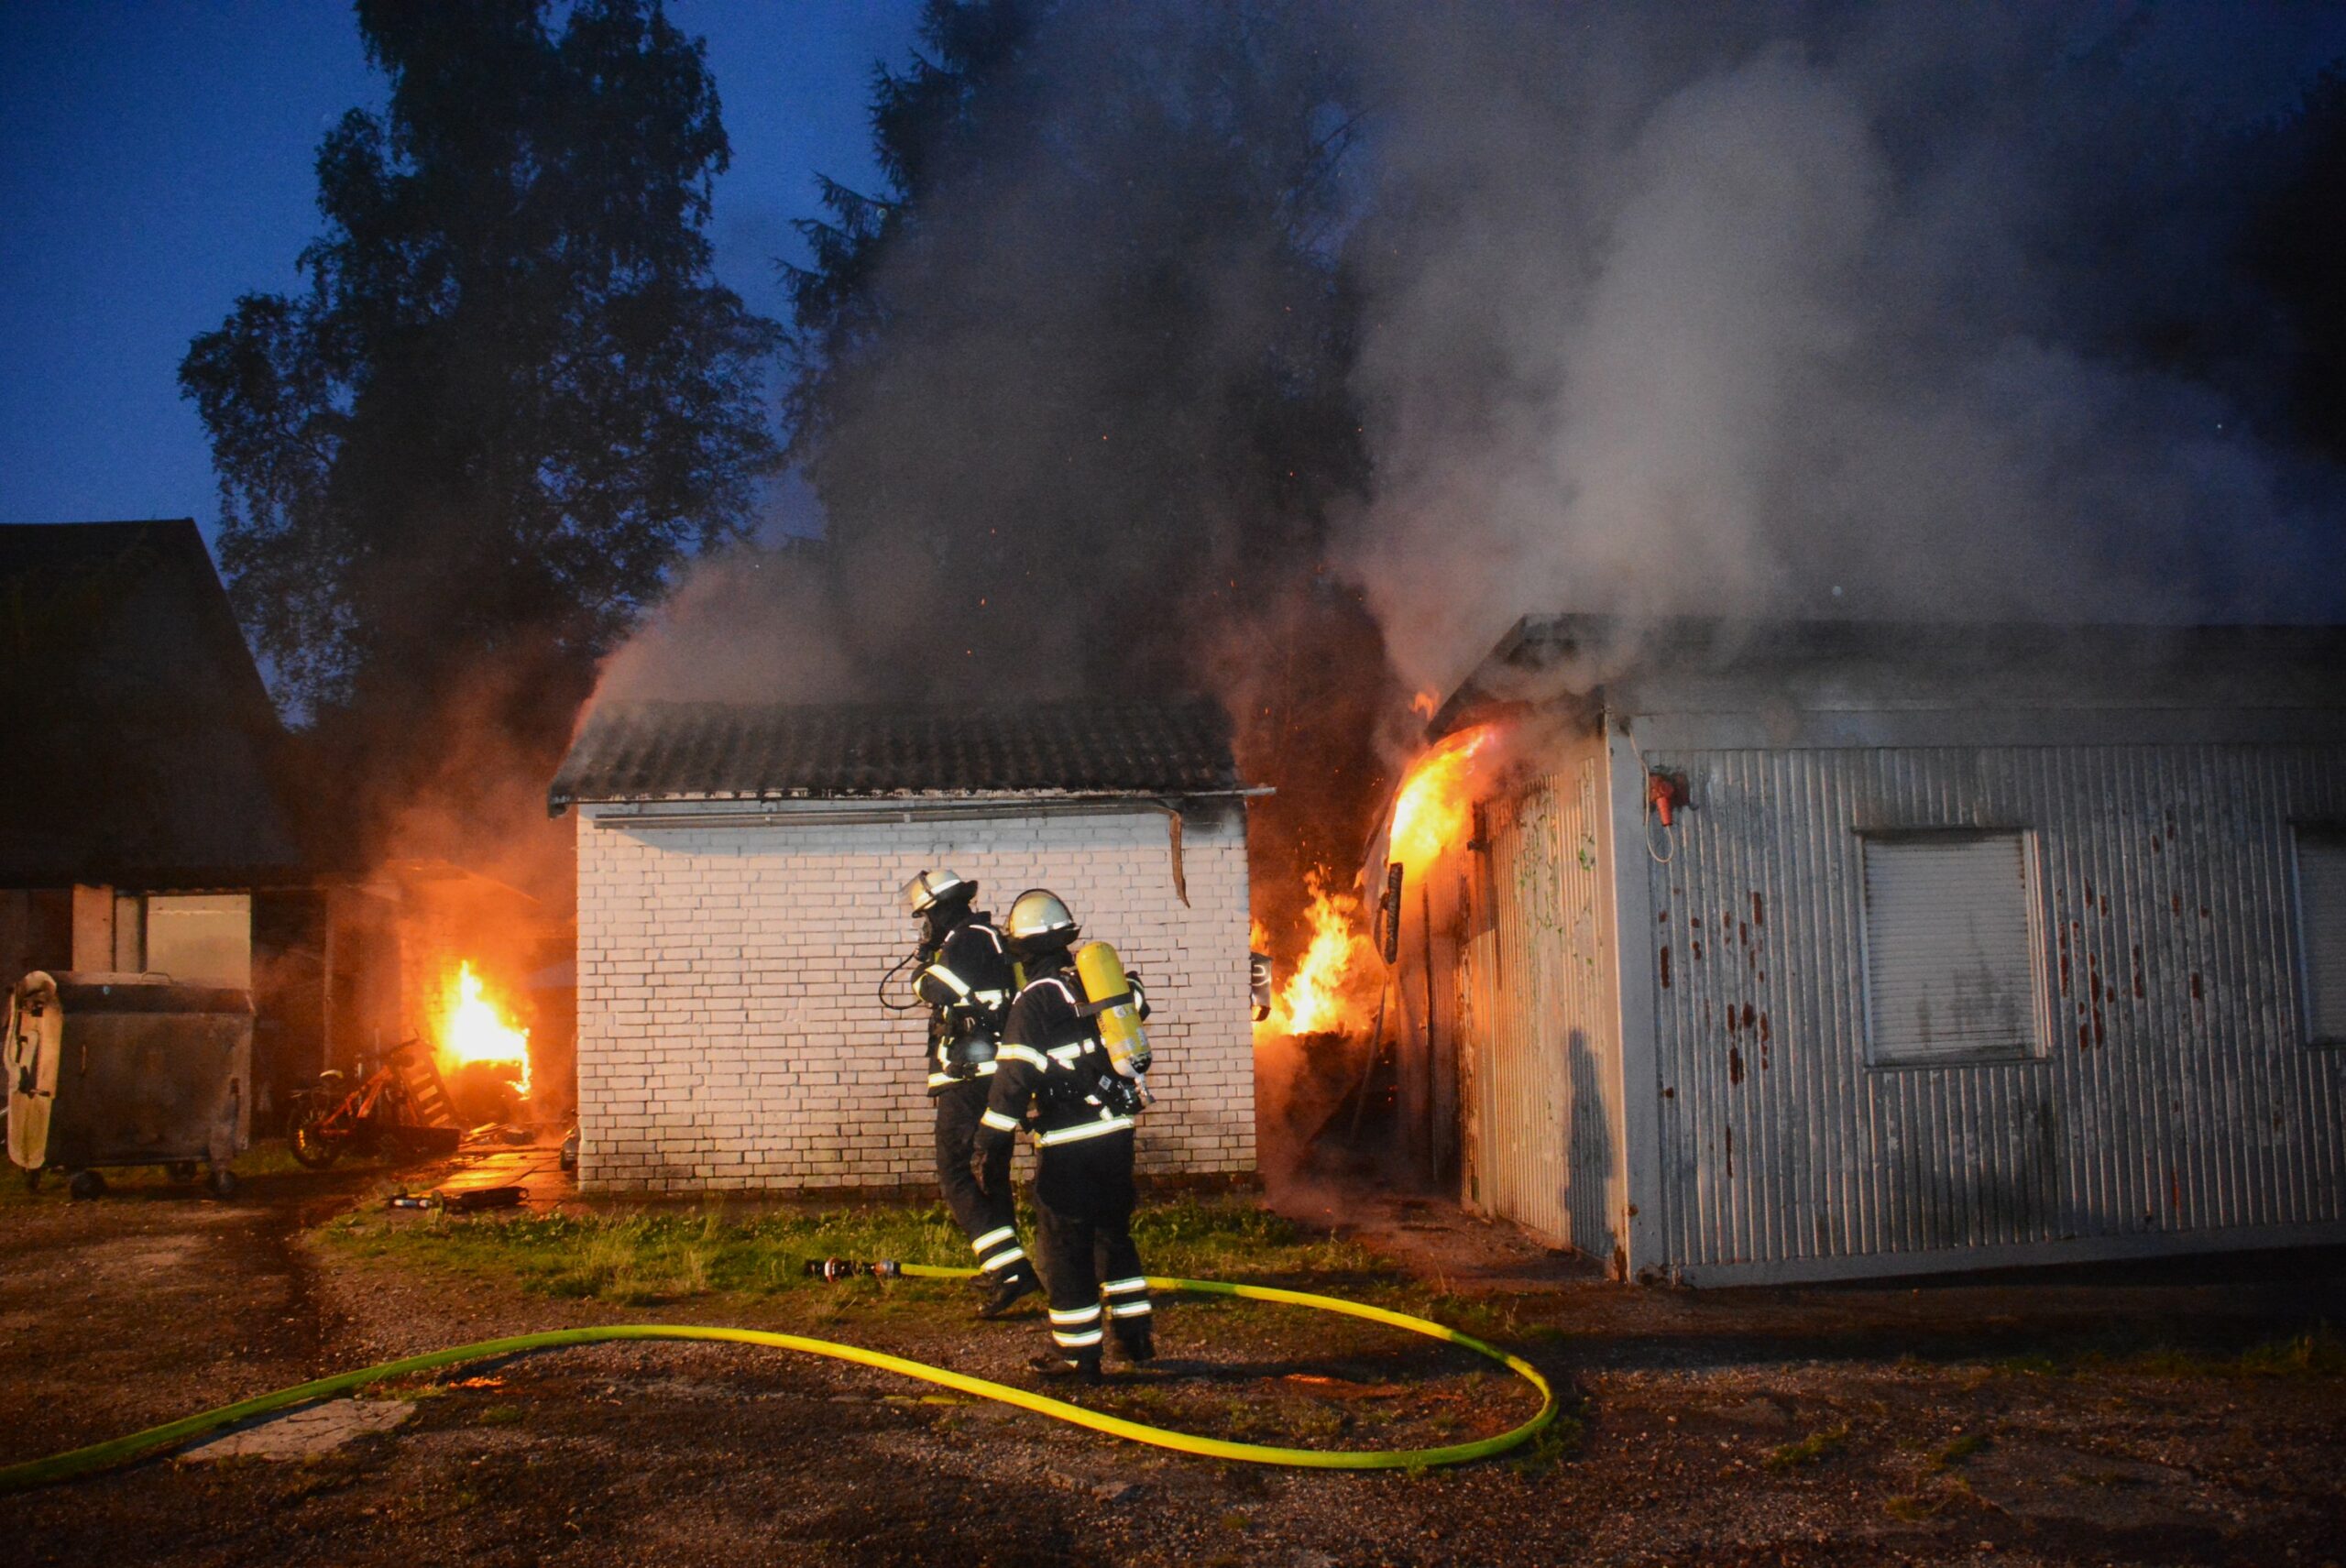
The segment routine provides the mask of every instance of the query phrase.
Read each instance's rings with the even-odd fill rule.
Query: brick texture
[[[578,1064],[581,1187],[601,1192],[881,1188],[926,1183],[933,1178],[931,1117],[924,1087],[925,1014],[885,1011],[875,995],[883,971],[911,950],[916,931],[895,897],[901,883],[924,867],[944,866],[981,883],[980,906],[1002,914],[1020,889],[1046,884],[1069,901],[1087,936],[1108,939],[1150,985],[1156,1105],[1142,1120],[1138,1168],[1148,1174],[1244,1173],[1255,1168],[1254,1084],[1247,981],[1248,894],[1243,812],[1189,818],[1183,845],[1189,907],[1173,892],[1163,815],[1035,816],[869,825],[602,828],[591,805],[578,814]]]

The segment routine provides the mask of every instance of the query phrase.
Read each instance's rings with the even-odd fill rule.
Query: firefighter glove
[[[990,1198],[1007,1192],[1010,1183],[1012,1146],[1006,1139],[996,1147],[981,1140],[973,1153],[972,1174],[981,1192]]]

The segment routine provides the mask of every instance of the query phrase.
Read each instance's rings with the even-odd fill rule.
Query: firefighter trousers
[[[1134,1136],[1127,1131],[1040,1150],[1036,1178],[1037,1236],[1054,1344],[1071,1359],[1097,1360],[1106,1332],[1112,1332],[1127,1354],[1143,1358],[1152,1348],[1152,1309],[1141,1260],[1129,1230],[1135,1197],[1133,1180]]]
[[[1014,1223],[1014,1199],[1006,1174],[992,1195],[981,1190],[970,1168],[977,1130],[988,1102],[992,1080],[980,1077],[941,1088],[934,1096],[937,1173],[948,1210],[970,1241],[980,1266],[995,1277],[1027,1256],[1018,1243]]]

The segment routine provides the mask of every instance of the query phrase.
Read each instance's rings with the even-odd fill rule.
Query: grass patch
[[[846,1302],[848,1291],[806,1277],[808,1260],[834,1257],[966,1267],[972,1262],[967,1243],[942,1206],[868,1205],[836,1210],[727,1216],[722,1211],[575,1215],[388,1215],[371,1209],[350,1212],[321,1227],[321,1241],[346,1254],[514,1281],[527,1291],[636,1306],[725,1294],[770,1295],[815,1288]],[[1146,1206],[1135,1216],[1135,1236],[1151,1273],[1202,1277],[1255,1279],[1343,1273],[1400,1283],[1356,1245],[1305,1229],[1242,1200],[1184,1199]],[[1031,1237],[1034,1216],[1026,1212],[1020,1223]]]
[[[1518,1345],[1561,1343],[1572,1337],[1568,1332],[1554,1323],[1524,1321],[1523,1315],[1527,1303],[1519,1297],[1470,1297],[1449,1292],[1429,1292],[1418,1288],[1394,1299],[1379,1302],[1437,1321],[1478,1339]]]
[[[2239,1359],[2239,1370],[2247,1376],[2335,1377],[2346,1374],[2346,1343],[2324,1323],[2307,1332],[2250,1347]]]
[[[1574,1415],[1561,1413],[1529,1442],[1506,1457],[1504,1464],[1515,1474],[1534,1477],[1544,1475],[1578,1453],[1585,1434],[1583,1421]]]
[[[1770,1451],[1765,1462],[1770,1470],[1786,1471],[1807,1467],[1817,1464],[1846,1447],[1850,1429],[1845,1424],[1813,1432],[1795,1442],[1778,1447]]]
[[[2139,1476],[2118,1471],[2085,1471],[2066,1473],[2066,1478],[2077,1484],[2105,1488],[2126,1488],[2145,1485]]]
[[[818,1285],[803,1272],[807,1260],[833,1256],[963,1266],[969,1248],[942,1211],[874,1207],[817,1214],[772,1214],[729,1219],[719,1212],[586,1215],[393,1216],[360,1210],[330,1223],[319,1233],[325,1245],[353,1255],[516,1282],[526,1291],[637,1306],[718,1294],[770,1294]]]
[[[199,1160],[195,1179],[186,1182],[177,1181],[160,1166],[107,1167],[99,1171],[111,1195],[141,1194],[155,1196],[175,1193],[197,1200],[207,1195]],[[70,1203],[66,1174],[57,1170],[43,1171],[38,1191],[27,1186],[24,1171],[11,1165],[0,1165],[0,1209],[38,1204]],[[292,1158],[288,1143],[282,1138],[258,1139],[231,1162],[231,1169],[242,1180],[302,1174],[303,1168]]]
[[[2063,1376],[2099,1373],[2182,1378],[2332,1377],[2346,1375],[2346,1342],[2325,1322],[2305,1332],[2261,1342],[2231,1354],[2188,1350],[2170,1344],[2130,1345],[2119,1343],[2063,1358],[2043,1354],[2023,1354],[1990,1363],[1979,1376]]]
[[[2334,1377],[2346,1373],[2346,1343],[2324,1323],[2306,1332],[2255,1343],[2235,1354],[2209,1354],[2165,1345],[2128,1353],[2097,1354],[2085,1357],[2081,1365],[2091,1370],[2182,1378]]]
[[[1987,1433],[1968,1433],[1957,1437],[1932,1453],[1928,1466],[1933,1473],[1944,1472],[1964,1462],[1990,1445],[1990,1439]]]
[[[1884,1503],[1884,1509],[1892,1517],[1907,1523],[1924,1523],[1936,1517],[1947,1505],[1948,1497],[1926,1498],[1904,1495],[1890,1497]]]
[[[2002,1358],[1990,1364],[1993,1371],[2011,1376],[2047,1376],[2058,1375],[2062,1369],[2059,1363],[2050,1355],[2038,1353],[2031,1353]]]
[[[1189,1277],[1257,1281],[1284,1275],[1354,1275],[1398,1282],[1404,1277],[1356,1243],[1307,1228],[1244,1199],[1183,1199],[1145,1205],[1135,1212],[1131,1230],[1149,1272]],[[1030,1216],[1022,1209],[1021,1229],[1028,1228]]]

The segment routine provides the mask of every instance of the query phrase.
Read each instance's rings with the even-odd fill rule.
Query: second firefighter
[[[1032,1109],[1038,1156],[1033,1191],[1054,1351],[1034,1364],[1047,1373],[1099,1376],[1104,1340],[1112,1336],[1129,1361],[1153,1358],[1152,1305],[1130,1224],[1135,1203],[1135,1121],[1144,1098],[1135,1081],[1116,1072],[1069,951],[1079,928],[1064,903],[1046,889],[1021,894],[1005,920],[1005,934],[1026,978],[1007,1015],[978,1140],[986,1192],[1006,1195],[1014,1135]],[[1137,981],[1131,982],[1134,999],[1146,1011]]]

